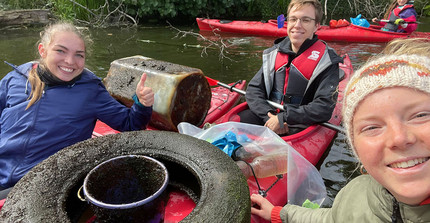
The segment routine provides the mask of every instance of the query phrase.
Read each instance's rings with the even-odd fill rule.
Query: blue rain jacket
[[[153,108],[135,104],[129,109],[111,97],[99,78],[93,73],[86,69],[82,72],[82,77],[72,85],[47,87],[44,91],[41,99],[26,110],[25,109],[29,102],[28,98],[32,87],[27,80],[29,72],[34,62],[30,62],[15,68],[0,81],[0,186],[4,188],[11,187],[34,166],[56,152],[66,147],[91,137],[97,118],[118,131],[125,131],[145,129],[150,119]]]

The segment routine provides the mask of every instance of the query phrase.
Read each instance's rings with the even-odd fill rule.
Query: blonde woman
[[[41,34],[41,38],[37,49],[40,56],[40,60],[13,67],[13,71],[7,74],[0,82],[0,191],[6,191],[15,185],[17,181],[33,167],[40,162],[63,148],[91,137],[97,119],[102,120],[115,129],[122,131],[145,129],[151,116],[154,99],[154,95],[151,89],[144,86],[147,75],[143,74],[136,90],[135,104],[130,108],[124,106],[111,97],[98,77],[84,67],[88,49],[89,38],[72,24],[64,22],[60,22],[48,26]]]

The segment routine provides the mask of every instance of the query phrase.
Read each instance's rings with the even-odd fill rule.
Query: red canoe
[[[430,33],[426,32],[418,32],[416,31],[410,34],[390,32],[380,30],[381,26],[373,26],[366,28],[351,24],[343,27],[331,28],[328,26],[322,26],[316,33],[321,40],[328,41],[364,42],[388,42],[397,38],[430,38]],[[238,33],[246,35],[268,36],[279,37],[287,36],[287,32],[286,23],[283,28],[278,29],[276,20],[269,20],[268,22],[252,21],[236,21],[213,19],[196,18],[197,23],[200,30],[204,31],[234,33]]]

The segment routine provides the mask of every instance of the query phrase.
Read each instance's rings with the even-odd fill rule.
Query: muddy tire
[[[86,175],[91,169],[101,162],[120,155],[131,154],[138,154],[151,156],[163,162],[169,171],[170,183],[189,189],[190,194],[196,202],[196,208],[181,222],[250,222],[250,207],[249,190],[246,180],[233,160],[214,146],[207,142],[173,132],[155,131],[137,131],[105,136],[87,140],[68,147],[50,157],[35,167],[19,181],[9,195],[0,213],[0,222],[75,222],[81,219],[83,210],[87,208],[87,204],[79,200],[76,194]]]

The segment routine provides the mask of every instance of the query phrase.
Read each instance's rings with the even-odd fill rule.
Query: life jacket
[[[400,16],[399,16],[401,12],[409,8],[413,8],[414,7],[413,4],[407,4],[402,7],[403,8],[396,7],[390,14],[388,20],[391,21],[395,21],[395,20],[400,18]],[[396,32],[398,28],[399,25],[394,24],[394,22],[387,22],[384,27],[383,29],[387,31],[389,31]]]
[[[318,41],[297,57],[292,60],[291,65],[287,68],[289,55],[278,51],[276,56],[275,65],[275,80],[270,99],[278,103],[285,104],[301,104],[303,97],[315,70],[320,61],[323,56],[327,45],[320,41]]]

